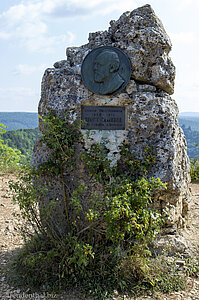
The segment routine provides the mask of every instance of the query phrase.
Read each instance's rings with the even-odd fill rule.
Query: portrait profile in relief
[[[118,56],[117,53],[111,50],[104,50],[95,58],[94,63],[94,81],[100,84],[99,90],[100,94],[105,95],[112,94],[119,89],[124,84],[124,80],[120,75],[119,73],[120,61]]]
[[[130,61],[126,55],[119,49],[114,47],[104,46],[93,50],[86,56],[82,64],[81,72],[83,81],[86,87],[91,91],[97,94],[107,96],[112,95],[122,90],[127,84],[130,78],[131,74],[131,65]]]

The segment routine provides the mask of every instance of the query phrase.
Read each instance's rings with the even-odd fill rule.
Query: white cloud
[[[78,17],[82,15],[88,15],[95,14],[102,15],[108,11],[118,11],[131,10],[137,6],[137,2],[134,0],[94,0],[90,1],[86,0],[40,0],[38,1],[26,0],[17,5],[10,7],[7,11],[3,12],[0,16],[1,25],[5,26],[11,29],[15,26],[21,26],[21,24],[28,24],[32,23],[35,27],[38,21],[39,24],[44,23],[45,18],[49,16],[55,17]]]
[[[72,32],[67,32],[66,34],[58,35],[51,35],[48,26],[49,18],[51,18],[51,25],[52,23],[52,18],[59,18],[66,17],[68,18],[77,17],[94,14],[103,15],[107,14],[113,11],[119,11],[123,12],[125,10],[135,8],[136,4],[133,0],[109,0],[95,0],[91,1],[85,0],[28,0],[22,0],[19,4],[11,7],[0,15],[0,26],[2,31],[0,33],[0,39],[7,39],[12,38],[13,40],[17,39],[17,43],[22,47],[24,47],[33,52],[50,53],[55,52],[57,46],[61,43],[70,44],[74,41],[74,36]]]
[[[28,22],[22,22],[16,29],[16,36],[20,38],[24,38],[29,39],[34,38],[38,36],[45,35],[45,34],[47,31],[47,25],[44,23],[40,21],[36,21],[30,22],[30,21]]]
[[[0,93],[2,98],[6,98],[10,99],[11,94],[13,98],[14,95],[14,98],[24,96],[22,97],[26,96],[24,97],[34,96],[38,94],[35,90],[31,88],[17,87],[10,87],[6,88],[0,88]]]
[[[199,111],[199,105],[198,107],[199,99],[199,85],[198,80],[199,76],[199,72],[197,66],[194,70],[192,63],[189,64],[185,62],[182,65],[180,71],[177,67],[177,74],[175,82],[175,92],[173,96],[173,98],[177,100],[179,107],[180,111]]]
[[[22,3],[11,7],[0,15],[0,20],[4,23],[2,24],[8,28],[12,28],[13,26],[17,26],[23,22],[23,23],[30,22],[36,20],[41,14],[41,10],[40,12],[41,7],[41,3],[37,3],[33,4],[32,2],[27,1],[26,5]]]
[[[49,18],[67,17],[75,17],[95,14],[99,14],[103,15],[109,13],[114,10],[124,10],[124,8],[135,6],[134,2],[131,0],[123,0],[122,5],[120,0],[95,0],[91,1],[85,0],[41,0],[29,1],[22,1],[17,5],[11,7],[0,15],[0,25],[2,30],[0,33],[0,39],[7,39],[12,38],[13,40],[17,39],[17,43],[22,47],[24,46],[29,50],[33,52],[51,53],[55,51],[57,46],[61,43],[70,44],[74,39],[74,35],[71,31],[61,35],[51,35],[48,28]]]
[[[24,42],[26,46],[30,51],[35,52],[44,53],[48,54],[49,53],[53,53],[59,45],[67,44],[72,42],[74,38],[74,36],[72,33],[68,32],[67,35],[48,36],[44,36],[42,35],[33,37],[30,39],[26,39]]]
[[[37,111],[37,105],[39,97],[40,92],[35,89],[26,87],[27,88],[21,87],[10,87],[6,88],[0,88],[1,100],[1,111]]]
[[[22,39],[31,39],[37,36],[45,35],[47,28],[46,24],[42,21],[40,9],[41,9],[41,3],[37,2],[34,4],[28,1],[24,5],[22,1],[20,4],[11,7],[0,15],[0,25],[4,32],[5,32],[13,39],[19,39],[19,41]]]
[[[181,10],[187,9],[188,7],[192,6],[199,7],[199,1],[197,0],[179,0],[179,5],[177,7]]]
[[[45,19],[45,14],[53,9],[54,2],[48,0],[43,1],[35,1],[35,4],[31,1],[21,2],[21,4],[13,6],[9,9],[0,15],[0,25],[3,30],[0,34],[0,39],[17,39],[18,44],[22,47],[25,45],[26,48],[31,51],[36,52],[50,53],[55,51],[57,46],[61,43],[69,43],[74,40],[74,36],[72,32],[68,32],[63,35],[51,35],[48,31],[48,27],[47,22]],[[59,0],[54,3],[59,2]]]
[[[176,83],[178,86],[182,91],[189,90],[193,90],[193,92],[196,88],[198,92],[198,98],[199,96],[199,81],[198,83],[199,73],[197,66],[194,70],[191,64],[184,65],[183,63],[184,68],[182,68],[181,69],[177,74],[176,79]],[[183,74],[183,69],[184,69],[185,72]]]
[[[5,40],[9,39],[11,35],[8,33],[4,32],[0,32],[0,39]]]
[[[64,35],[50,35],[48,32],[48,28],[47,24],[43,21],[45,13],[51,10],[50,0],[43,1],[45,2],[38,1],[34,4],[28,2],[27,5],[21,4],[12,7],[7,11],[0,15],[0,23],[4,28],[4,32],[0,32],[0,39],[18,38],[18,44],[23,47],[25,45],[27,49],[33,52],[51,53],[55,51],[57,46],[62,43],[71,43],[74,39],[74,35],[72,32],[68,32]]]
[[[192,43],[197,41],[197,38],[194,32],[181,32],[179,33],[170,33],[169,36],[170,36],[172,41],[174,42],[172,43]]]
[[[20,64],[18,65],[17,65],[14,71],[14,74],[17,75],[31,75],[36,72],[36,73],[41,72],[43,72],[47,67],[48,66],[44,64],[39,66],[24,64]]]
[[[109,1],[109,5],[106,5],[106,4],[101,7],[100,13],[103,14],[109,14],[113,12],[113,11],[117,12],[121,12],[122,13],[126,11],[130,11],[134,9],[138,6],[136,2],[131,0],[120,1],[116,1],[112,0],[114,1]]]
[[[130,10],[136,7],[137,5],[134,0],[94,0],[90,1],[86,0],[50,0],[45,0],[42,5],[42,9],[45,14],[58,17],[75,17],[89,15],[93,14],[98,15],[102,15],[115,11],[119,11],[123,12],[125,10]]]
[[[177,102],[179,106],[179,110],[182,111],[199,111],[198,103],[199,93],[199,87],[194,87],[196,88],[190,87],[188,88],[187,86],[186,88],[179,86],[175,91],[174,95],[172,96]]]

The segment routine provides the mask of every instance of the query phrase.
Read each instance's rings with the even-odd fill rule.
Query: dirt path
[[[15,253],[18,248],[22,247],[23,242],[20,236],[19,228],[22,221],[17,221],[17,218],[13,214],[19,213],[19,208],[12,203],[8,184],[9,180],[14,180],[15,176],[11,174],[9,175],[0,175],[0,300],[15,299],[15,300],[22,299],[45,299],[51,300],[55,299],[62,300],[81,300],[81,296],[70,294],[55,295],[34,293],[29,295],[28,291],[24,292],[7,284],[5,276],[5,267],[11,256]],[[189,239],[199,250],[199,184],[191,184],[190,187],[192,191],[193,200],[189,218],[189,227],[183,232],[183,236]],[[153,299],[166,300],[170,300],[174,299],[179,300],[199,300],[199,279],[188,278],[188,282],[186,291],[171,293],[173,294],[167,295],[160,294],[155,297],[141,297],[136,299],[142,300]],[[113,299],[122,299],[115,296]],[[124,297],[123,299],[130,299]]]

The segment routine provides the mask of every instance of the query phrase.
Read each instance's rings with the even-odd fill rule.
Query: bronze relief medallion
[[[101,46],[103,47],[96,48],[89,52],[83,61],[82,65],[81,70],[82,79],[86,87],[91,91],[97,94],[107,96],[115,94],[125,88],[131,76],[131,64],[130,60],[126,54],[118,48],[109,46]]]

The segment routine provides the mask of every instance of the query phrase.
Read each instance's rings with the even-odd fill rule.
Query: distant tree
[[[4,134],[6,126],[5,126],[2,124],[0,124],[0,170],[3,171],[14,171],[19,168],[20,168],[20,166],[26,162],[25,156],[21,154],[21,151],[17,149],[9,147],[4,141],[2,138],[3,133]]]
[[[27,160],[30,161],[33,150],[34,144],[41,134],[38,128],[34,128],[36,129],[22,129],[7,131],[3,133],[2,138],[7,145],[7,146],[16,148],[21,151],[22,154],[26,156]]]
[[[196,159],[199,154],[199,148],[198,144],[199,140],[199,131],[193,131],[190,126],[188,127],[187,127],[184,125],[181,126],[184,132],[187,143],[187,152],[190,159]]]

